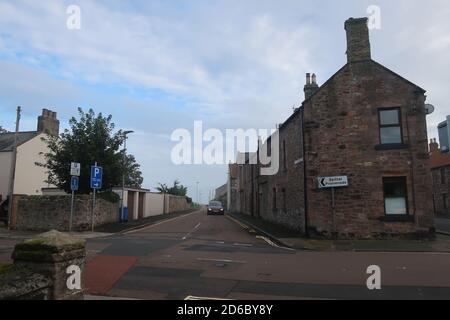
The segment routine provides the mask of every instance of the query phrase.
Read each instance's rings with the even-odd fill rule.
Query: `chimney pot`
[[[306,77],[307,79],[306,85],[304,86],[305,100],[309,99],[318,89],[319,87],[317,84],[317,82],[316,75],[313,73],[311,78],[311,73],[307,73]]]

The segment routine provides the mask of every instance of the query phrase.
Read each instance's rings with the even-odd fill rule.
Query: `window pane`
[[[406,195],[406,187],[405,182],[406,184],[405,178],[384,178],[384,193],[386,197],[405,197]]]
[[[386,198],[385,200],[386,214],[389,215],[406,215],[407,213],[406,200],[404,197],[399,197],[397,198]]]
[[[380,111],[380,124],[383,125],[394,125],[399,124],[399,110],[397,109],[393,110],[388,110]]]
[[[397,144],[402,143],[401,132],[401,131],[400,127],[389,127],[385,128],[380,128],[381,144]]]
[[[383,181],[384,186],[385,206],[387,215],[404,215],[408,214],[407,210],[406,189],[406,178],[384,178]]]

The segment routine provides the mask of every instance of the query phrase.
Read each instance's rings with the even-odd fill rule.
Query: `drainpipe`
[[[304,204],[305,226],[305,233],[306,237],[309,237],[309,232],[308,209],[309,211],[308,204],[308,194],[307,190],[308,186],[307,179],[307,166],[306,159],[307,159],[306,155],[305,138],[304,117],[304,108],[305,108],[304,104],[302,104],[301,111],[301,121],[302,143],[303,160],[304,178]]]

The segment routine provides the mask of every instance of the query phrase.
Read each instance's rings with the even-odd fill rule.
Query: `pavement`
[[[146,299],[150,300],[173,299],[177,300],[197,299],[268,300],[338,299],[450,299],[450,254],[441,252],[352,252],[294,250],[282,247],[229,216],[209,216],[203,209],[139,229],[101,238],[87,238],[87,261],[84,278],[88,299]],[[379,266],[382,273],[382,290],[369,291],[366,285],[368,277],[367,268],[373,265]]]
[[[437,231],[442,234],[450,235],[450,217],[439,217],[435,219],[436,227]]]
[[[403,240],[399,239],[385,240],[321,240],[309,239],[302,237],[296,232],[257,218],[246,215],[233,213],[228,215],[237,220],[250,232],[255,232],[263,235],[279,246],[299,250],[324,251],[388,252],[435,252],[450,253],[450,233],[441,232],[437,235],[436,240]],[[444,219],[436,219],[439,230],[445,226],[450,227],[450,220]]]

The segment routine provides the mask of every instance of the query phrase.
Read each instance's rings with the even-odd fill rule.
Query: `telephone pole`
[[[16,120],[16,126],[14,136],[14,143],[12,151],[11,164],[10,172],[9,187],[8,194],[9,198],[8,203],[8,228],[10,231],[11,227],[11,222],[13,198],[14,189],[15,171],[16,167],[17,149],[18,137],[19,127],[21,116],[21,111],[22,111],[20,106],[17,107]]]

